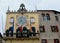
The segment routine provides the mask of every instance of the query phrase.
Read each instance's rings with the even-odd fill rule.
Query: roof
[[[53,10],[37,10],[37,12],[42,12],[42,11],[46,12],[44,11],[50,12],[54,12],[56,15],[56,13],[60,13],[59,11]],[[7,14],[14,13],[19,13],[17,12],[7,12]],[[25,12],[28,13],[28,12],[29,11]]]
[[[42,11],[46,11],[51,12],[60,13],[59,11],[53,10],[37,10],[37,12]]]

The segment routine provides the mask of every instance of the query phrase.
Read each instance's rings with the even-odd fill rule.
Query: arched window
[[[15,18],[11,17],[9,22],[12,23],[14,22],[14,19]]]
[[[13,26],[9,27],[9,31],[12,31],[13,33],[13,27],[11,27]]]
[[[50,15],[48,13],[46,14],[47,20],[50,20]]]
[[[11,36],[12,38],[13,34],[13,27],[9,27],[9,36]]]
[[[20,30],[18,26],[18,29],[15,31],[18,33],[20,33]]]
[[[26,33],[27,29],[26,27],[25,27],[23,27],[23,31],[25,31]]]
[[[32,31],[35,32],[36,31],[34,26],[33,28],[32,26]]]
[[[30,35],[36,36],[36,32],[35,27],[32,27],[32,34]]]
[[[23,27],[23,36],[25,37],[26,36],[27,38],[27,28],[25,27]]]
[[[13,33],[10,29],[9,34],[9,36],[12,37],[13,35]]]
[[[18,29],[16,31],[16,37],[19,38],[23,35],[21,33],[19,28],[18,26]]]
[[[33,17],[31,17],[30,20],[31,23],[35,23],[35,18]]]
[[[42,18],[44,22],[46,19],[46,17],[44,13],[42,13]]]

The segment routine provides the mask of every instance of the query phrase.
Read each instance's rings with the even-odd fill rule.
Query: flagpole
[[[2,33],[3,31],[3,14],[2,16]]]

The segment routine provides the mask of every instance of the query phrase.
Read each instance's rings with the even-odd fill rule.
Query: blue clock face
[[[23,25],[27,23],[27,17],[23,16],[22,16],[18,18],[18,21],[19,25]]]

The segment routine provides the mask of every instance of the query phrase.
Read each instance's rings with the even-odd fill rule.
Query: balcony
[[[29,32],[31,33],[13,33],[12,36],[10,32],[8,36],[7,36],[5,32],[4,35],[4,39],[39,39],[39,33],[35,33]]]

